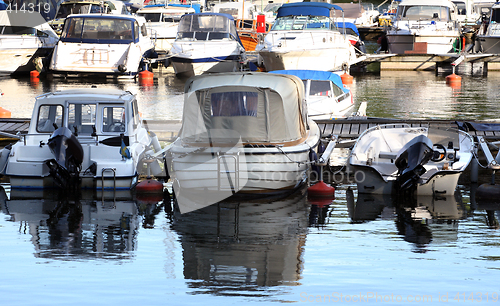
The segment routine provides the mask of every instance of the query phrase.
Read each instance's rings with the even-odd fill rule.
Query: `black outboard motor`
[[[50,174],[53,178],[55,183],[61,188],[65,188],[78,182],[80,172],[83,160],[83,149],[76,136],[66,127],[60,127],[55,130],[48,141],[48,145],[55,159],[44,161],[49,168]]]
[[[432,141],[424,135],[420,135],[415,137],[410,141],[400,150],[396,159],[395,164],[398,169],[398,175],[396,181],[396,185],[397,191],[404,191],[411,190],[416,187],[420,180],[421,175],[425,173],[426,169],[423,167],[433,156],[434,152],[432,148],[433,146]]]

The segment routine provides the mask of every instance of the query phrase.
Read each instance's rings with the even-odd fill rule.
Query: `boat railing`
[[[116,168],[102,168],[101,173],[101,187],[103,191],[104,189],[104,173],[109,171],[113,172],[113,190],[116,190]]]

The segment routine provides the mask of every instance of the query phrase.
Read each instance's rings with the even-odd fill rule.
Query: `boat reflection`
[[[140,225],[140,217],[138,207],[129,190],[118,192],[106,191],[105,193],[92,191],[84,191],[77,195],[60,194],[53,191],[29,191],[11,190],[9,198],[2,187],[0,194],[2,211],[5,215],[10,216],[10,221],[19,223],[19,231],[23,234],[31,235],[31,240],[35,248],[35,257],[68,260],[88,260],[100,258],[107,259],[126,259],[132,256],[131,252],[137,249],[137,232]]]
[[[352,191],[348,191],[347,203],[350,219],[355,223],[359,223],[376,220],[380,218],[385,219],[391,219],[395,218],[396,227],[399,235],[406,241],[414,244],[416,248],[415,252],[425,252],[428,244],[442,244],[457,240],[458,236],[458,221],[466,217],[466,211],[461,199],[461,195],[458,191],[454,195],[446,196],[427,196],[421,195],[409,198],[399,198],[395,196],[388,195],[358,194],[355,203]]]
[[[302,189],[285,198],[244,201],[227,200],[186,214],[175,213],[172,227],[179,235],[183,251],[184,276],[190,287],[199,290],[195,293],[206,293],[220,295],[238,295],[238,292],[244,292],[245,296],[268,294],[258,288],[262,286],[297,285],[303,268],[303,251],[307,230],[309,206],[306,201],[305,190]]]

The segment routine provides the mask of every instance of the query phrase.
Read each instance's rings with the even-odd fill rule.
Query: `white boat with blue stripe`
[[[218,13],[198,13],[194,14],[187,14],[182,16],[179,24],[177,36],[170,52],[172,56],[171,61],[177,77],[185,77],[207,73],[218,72],[234,72],[240,70],[241,62],[246,58],[246,53],[237,33],[233,17],[231,15]]]

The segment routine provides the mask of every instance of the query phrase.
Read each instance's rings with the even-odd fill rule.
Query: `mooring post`
[[[477,159],[473,159],[471,162],[471,174],[470,172],[471,183],[478,183],[479,161],[478,163]]]

